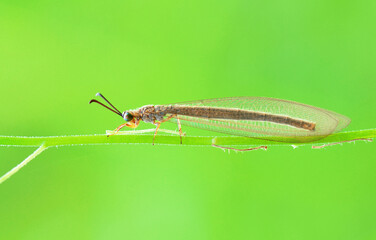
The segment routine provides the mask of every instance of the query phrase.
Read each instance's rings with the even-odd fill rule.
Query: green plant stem
[[[0,177],[0,184],[8,179],[43,151],[49,147],[82,145],[97,144],[138,144],[142,143],[151,145],[153,142],[153,135],[144,134],[155,130],[147,130],[123,132],[116,135],[108,136],[104,134],[98,135],[59,136],[43,137],[0,136],[0,146],[29,147],[34,147],[38,146],[40,147],[23,161],[4,175]],[[183,145],[198,146],[215,146],[227,149],[236,149],[230,147],[226,148],[220,146],[260,146],[252,149],[267,148],[263,145],[271,146],[272,145],[292,145],[296,146],[303,145],[312,145],[325,144],[315,148],[319,148],[338,143],[347,142],[355,140],[370,140],[376,137],[376,129],[369,129],[350,132],[336,133],[318,141],[307,143],[291,143],[270,141],[252,138],[233,136],[183,136]],[[172,135],[158,135],[155,140],[155,144],[174,145],[180,145],[180,136]],[[173,132],[161,129],[160,132],[173,133]]]
[[[30,155],[24,160],[15,167],[2,176],[0,178],[0,184],[7,180],[9,178],[13,175],[23,167],[27,164],[33,159],[41,153],[47,148],[43,143],[41,146]]]
[[[152,144],[153,140],[153,136],[149,134],[138,134],[118,135],[108,136],[104,134],[97,135],[60,136],[38,137],[5,136],[0,136],[0,146],[31,147],[41,146],[44,143],[46,147],[59,146],[84,145],[93,144]],[[183,145],[200,146],[212,146],[212,144],[234,146],[281,145],[307,145],[322,144],[348,141],[356,139],[370,139],[376,137],[376,129],[371,129],[367,130],[361,130],[349,132],[344,132],[333,134],[318,141],[306,143],[292,143],[278,142],[252,138],[235,136],[183,136]],[[180,145],[180,140],[179,136],[165,135],[157,135],[155,141],[155,145],[163,144],[166,145]]]

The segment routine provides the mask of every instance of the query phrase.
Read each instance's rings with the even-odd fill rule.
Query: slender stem
[[[138,144],[142,143],[147,144],[152,144],[153,140],[153,136],[149,134],[143,134],[146,130],[142,130],[136,134],[132,131],[133,134],[117,134],[113,136],[108,136],[104,134],[96,135],[59,136],[41,137],[2,136],[0,136],[0,146],[7,146],[30,147],[39,146],[44,143],[46,147],[57,146],[85,145],[92,144]],[[294,143],[273,141],[237,136],[184,136],[182,145],[201,146],[223,145],[232,146],[257,146],[264,145],[273,146],[277,145],[282,146],[296,146],[322,144],[340,142],[363,138],[368,139],[376,137],[376,129],[371,129],[367,130],[361,130],[349,132],[344,132],[333,134],[327,137],[317,141],[304,143]],[[158,134],[155,140],[155,144],[174,145],[180,145],[180,137],[177,135],[166,135]]]
[[[4,175],[0,177],[0,184],[9,178],[47,148],[53,146],[68,146],[77,145],[100,144],[132,144],[136,143],[153,144],[153,136],[145,133],[156,131],[152,129],[150,130],[128,131],[108,137],[106,134],[96,135],[62,136],[42,137],[1,136],[0,137],[0,146],[33,147],[38,146],[40,147],[23,161]],[[231,149],[241,151],[246,151],[263,148],[266,149],[265,145],[269,146],[274,145],[294,146],[324,144],[323,146],[313,146],[313,148],[321,148],[339,143],[350,142],[357,140],[371,141],[376,135],[376,129],[370,129],[366,130],[361,130],[350,132],[345,132],[333,134],[316,142],[298,143],[294,143],[271,141],[259,139],[235,136],[184,136],[182,145],[201,146],[213,146],[225,149]],[[168,130],[159,130],[163,132],[176,135],[157,135],[155,143],[157,144],[180,145],[180,135]],[[223,146],[248,146],[247,150]],[[251,146],[258,146],[254,148],[248,148]]]
[[[9,178],[22,168],[38,155],[43,152],[47,148],[45,144],[42,144],[41,146],[30,155],[24,160],[15,167],[2,176],[0,178],[0,184],[7,180]]]

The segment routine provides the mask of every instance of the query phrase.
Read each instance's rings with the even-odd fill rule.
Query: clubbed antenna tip
[[[122,116],[122,113],[107,100],[101,93],[97,93],[96,96],[98,96],[104,99],[113,109],[94,99],[90,100],[89,103],[90,105],[93,102],[95,102],[106,108],[111,111],[119,115],[120,116]]]

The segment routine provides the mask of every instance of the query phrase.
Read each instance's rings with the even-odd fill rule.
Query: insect
[[[181,125],[184,125],[228,134],[281,142],[299,143],[306,142],[312,142],[326,137],[347,127],[351,120],[347,117],[335,112],[304,104],[291,101],[264,97],[236,97],[220,98],[186,102],[164,105],[147,105],[135,110],[130,110],[121,112],[116,108],[101,94],[97,92],[97,95],[105,100],[112,108],[94,99],[88,103],[97,103],[120,116],[125,120],[125,123],[119,126],[114,132],[118,132],[121,128],[126,127],[136,128],[141,121],[154,124],[156,127],[153,139],[153,144],[159,128],[162,123],[167,122],[173,122],[178,124],[180,139],[182,143],[182,137]]]

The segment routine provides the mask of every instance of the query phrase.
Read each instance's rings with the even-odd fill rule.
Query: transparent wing
[[[177,115],[182,125],[190,126],[203,129],[235,135],[271,140],[285,142],[305,142],[314,141],[325,137],[346,127],[352,121],[347,117],[331,111],[291,101],[262,97],[230,97],[228,98],[222,98],[194,101],[173,104],[170,106],[199,106],[248,110],[266,113],[286,116],[316,123],[315,131],[311,131],[290,126],[266,121],[241,120],[213,119],[198,117],[193,117],[181,115]],[[176,117],[174,117],[169,122],[177,122]]]

